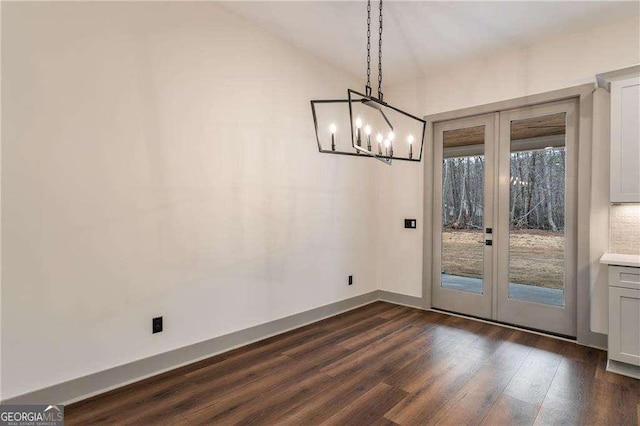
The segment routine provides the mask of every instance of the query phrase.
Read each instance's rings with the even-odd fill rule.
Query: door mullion
[[[500,112],[494,113],[494,137],[491,142],[493,145],[493,156],[494,172],[492,181],[493,187],[493,240],[492,275],[493,278],[491,283],[492,289],[492,319],[497,320],[498,300],[498,279],[499,275],[498,262],[498,256],[501,249],[500,238],[501,233],[499,215],[500,210],[499,197],[500,182],[502,178],[501,174],[500,161]]]

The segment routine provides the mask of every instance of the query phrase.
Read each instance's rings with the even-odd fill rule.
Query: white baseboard
[[[349,311],[379,300],[379,290],[371,292],[280,319],[163,353],[48,387],[2,400],[0,404],[68,404],[118,388],[219,354],[240,347]]]
[[[613,360],[608,360],[607,362],[606,371],[638,379],[640,379],[640,366],[636,366],[620,362]]]

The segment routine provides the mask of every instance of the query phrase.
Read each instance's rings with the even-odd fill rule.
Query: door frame
[[[433,263],[433,213],[432,209],[434,192],[433,155],[433,127],[436,122],[494,112],[573,98],[579,99],[578,143],[581,154],[578,161],[578,190],[577,281],[576,297],[577,301],[577,342],[596,347],[606,348],[606,335],[590,331],[590,289],[591,271],[597,263],[598,254],[591,253],[589,244],[591,223],[591,188],[593,121],[594,117],[593,93],[596,88],[594,82],[577,86],[476,106],[423,116],[427,124],[425,150],[425,165],[423,179],[423,224],[423,261],[422,296],[423,308],[431,309],[431,291]],[[598,123],[602,118],[603,112],[598,110]]]

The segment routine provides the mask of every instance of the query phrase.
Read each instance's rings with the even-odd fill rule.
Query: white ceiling
[[[613,2],[556,1],[552,2],[526,1],[498,2],[393,1],[386,0],[384,4],[383,63],[384,84],[399,82],[424,74],[428,69],[456,62],[466,57],[481,55],[497,50],[525,46],[554,35],[573,32],[640,15],[639,1]],[[366,56],[366,1],[241,1],[218,3],[227,9],[265,28],[277,36],[357,76],[365,76]],[[378,2],[372,0],[372,68],[377,68]],[[377,72],[372,69],[372,80],[377,79]]]

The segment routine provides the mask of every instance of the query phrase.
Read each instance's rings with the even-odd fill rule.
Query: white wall
[[[308,100],[341,97],[360,81],[272,37],[268,33],[210,3],[2,3],[2,399],[7,398],[377,289],[375,263],[378,243],[375,175],[382,166],[379,162],[318,154]],[[165,332],[151,335],[151,317],[164,315]],[[348,274],[355,275],[355,285],[347,286]]]
[[[493,55],[475,58],[444,68],[435,69],[424,77],[388,88],[385,92],[385,101],[405,107],[416,115],[427,115],[505,100],[593,82],[596,74],[640,63],[640,25],[638,16],[627,20],[577,33],[552,38],[525,48],[500,52]],[[423,163],[420,167],[388,175],[384,189],[379,195],[379,214],[395,223],[403,213],[401,206],[410,205],[423,194],[423,172],[428,163]],[[380,270],[379,279],[380,289],[416,296],[422,295],[422,276],[411,271]],[[413,247],[402,261],[408,264],[420,263],[424,252],[418,248],[414,235],[407,234],[402,231],[394,231],[389,237],[396,246]],[[421,204],[416,215],[422,218]]]

